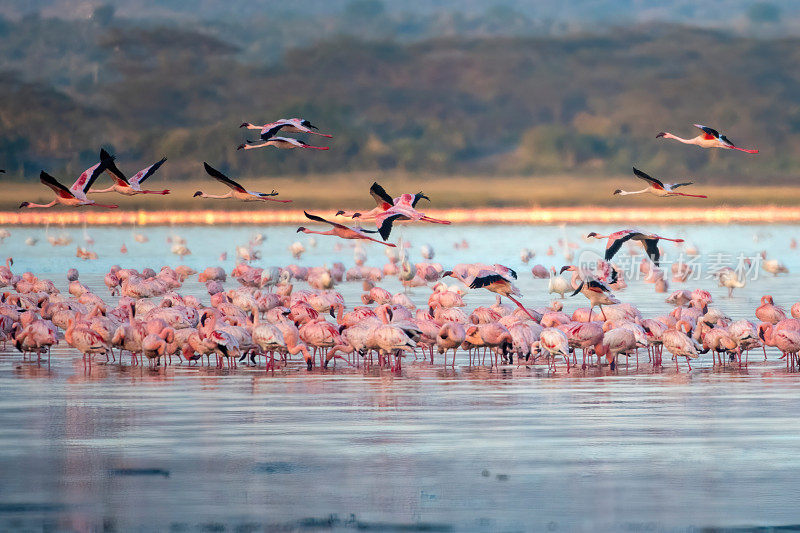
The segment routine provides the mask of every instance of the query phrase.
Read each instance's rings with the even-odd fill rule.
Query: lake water
[[[454,370],[407,359],[402,374],[346,368],[308,373],[295,364],[270,376],[263,369],[243,368],[232,372],[175,365],[158,371],[115,364],[96,364],[86,373],[77,353],[63,343],[54,349],[49,365],[25,361],[11,349],[0,353],[0,530],[161,530],[186,531],[328,530],[637,531],[800,525],[797,501],[800,472],[800,425],[796,412],[800,375],[787,373],[772,349],[765,364],[761,353],[751,353],[749,368],[712,368],[710,355],[702,356],[692,372],[676,373],[666,356],[663,370],[623,365],[617,375],[596,371],[548,374],[545,367],[469,368],[462,353]],[[233,266],[234,244],[244,244],[255,231],[265,235],[260,266],[290,264],[289,244],[298,239],[307,246],[299,265],[353,264],[352,248],[335,249],[336,239],[318,235],[315,248],[291,227],[155,228],[141,229],[151,241],[134,243],[131,229],[89,228],[99,260],[83,262],[75,258],[75,244],[83,245],[83,229],[49,229],[50,236],[69,232],[75,241],[68,247],[50,247],[41,228],[13,228],[0,251],[15,258],[15,271],[31,270],[55,279],[63,290],[65,269],[77,265],[84,281],[106,297],[101,275],[113,264],[138,267],[180,263],[164,240],[170,234],[184,237],[192,254],[182,261],[196,268],[220,264],[219,254],[228,251],[227,270]],[[603,249],[603,242],[584,243],[578,236],[607,227],[487,226],[403,228],[412,262],[420,260],[419,246],[430,243],[444,266],[470,261],[499,262],[517,268],[524,301],[533,307],[548,303],[547,280],[532,280],[529,269],[535,262],[559,267],[566,262],[560,252],[546,256],[547,247],[564,235],[580,246],[574,251]],[[769,294],[786,307],[796,301],[800,254],[788,246],[796,228],[784,226],[677,226],[652,229],[668,237],[682,237],[700,252],[697,270],[766,251],[789,267],[790,274],[775,278],[762,273],[731,298],[702,272],[701,279],[669,287],[711,289],[716,305],[733,318],[753,318],[760,295]],[[670,310],[650,284],[635,280],[617,296],[653,316]],[[465,298],[469,308],[494,302],[491,294],[472,290]],[[360,282],[337,286],[352,307],[361,291]],[[367,245],[367,264],[385,264],[382,247]],[[180,292],[204,295],[204,286],[189,280]],[[518,258],[522,246],[538,253],[527,267]],[[587,303],[582,296],[564,300],[567,312]],[[430,291],[417,287],[410,296],[421,305]],[[679,252],[671,243],[663,248],[672,258]],[[23,244],[28,236],[41,239],[35,247]],[[380,285],[399,291],[396,279]],[[126,242],[129,254],[119,255],[120,243]],[[452,247],[465,238],[469,249]]]

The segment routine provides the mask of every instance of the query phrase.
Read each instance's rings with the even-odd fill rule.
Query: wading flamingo
[[[611,305],[621,303],[613,295],[608,287],[600,281],[593,279],[582,280],[577,288],[570,296],[574,296],[581,293],[588,298],[591,304],[590,310],[585,321],[590,321],[594,305],[599,307],[604,320],[606,320],[606,315],[601,305]]]

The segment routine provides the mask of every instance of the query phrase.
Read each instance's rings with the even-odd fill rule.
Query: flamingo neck
[[[644,189],[635,191],[629,191],[621,190],[618,194],[623,196],[626,195],[638,194],[645,193],[649,191],[649,187]]]
[[[213,195],[205,193],[201,193],[200,197],[204,198],[215,199],[224,199],[231,198],[232,196],[232,192],[222,195]]]
[[[330,235],[334,235],[333,230],[329,230],[324,232],[316,231],[311,230],[304,228],[302,232],[308,234]]]
[[[57,199],[53,201],[47,204],[28,203],[27,208],[47,208],[52,207],[58,203]]]
[[[669,139],[673,139],[685,144],[697,144],[697,141],[702,138],[702,135],[691,139],[687,139],[679,137],[670,133],[665,133],[664,137]]]

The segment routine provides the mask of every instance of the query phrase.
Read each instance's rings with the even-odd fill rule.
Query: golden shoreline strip
[[[449,220],[456,224],[508,223],[515,224],[602,223],[709,223],[713,224],[736,223],[785,223],[800,222],[800,209],[796,207],[762,206],[704,208],[607,208],[588,206],[587,207],[533,208],[430,209],[425,211],[429,216]],[[206,225],[229,224],[270,225],[307,222],[301,210],[262,211],[187,210],[165,211],[117,211],[101,212],[79,211],[22,212],[0,211],[0,225],[42,225],[46,224],[69,225],[106,225],[110,226],[135,225]]]

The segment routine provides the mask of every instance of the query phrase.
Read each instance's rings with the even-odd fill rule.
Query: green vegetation
[[[35,180],[43,167],[66,181],[91,163],[102,145],[117,154],[119,166],[131,173],[165,155],[170,159],[160,174],[170,180],[201,178],[204,159],[243,178],[315,175],[355,172],[491,176],[575,175],[590,178],[628,174],[632,163],[666,180],[693,178],[698,184],[738,182],[744,184],[787,183],[800,173],[800,38],[757,39],[697,28],[660,24],[643,25],[602,33],[519,37],[498,35],[497,28],[525,18],[508,5],[498,4],[471,19],[487,37],[442,37],[422,40],[358,39],[344,35],[285,50],[278,59],[254,57],[250,44],[226,39],[233,31],[198,30],[173,20],[156,24],[124,18],[104,5],[82,20],[62,20],[33,15],[0,21],[0,164],[10,172],[6,179]],[[236,152],[236,144],[258,132],[237,129],[242,120],[257,122],[292,116],[305,116],[335,139],[309,137],[309,143],[331,145],[330,152],[261,150]],[[654,137],[662,129],[686,137],[695,135],[694,121],[719,128],[740,145],[760,148],[759,156],[697,148]],[[373,0],[360,0],[349,7],[351,19],[384,19],[398,25],[404,16]],[[769,24],[771,8],[768,3],[748,13],[754,23]],[[442,24],[442,12],[421,18]],[[258,40],[256,49],[283,34]]]

